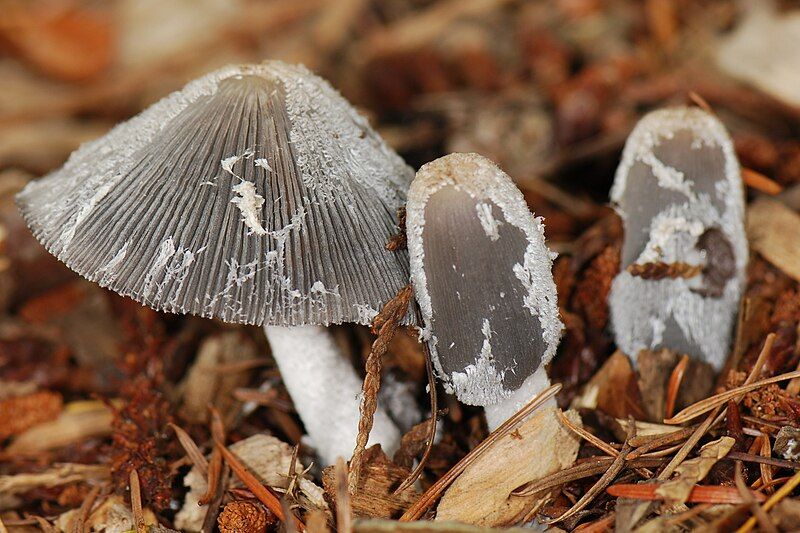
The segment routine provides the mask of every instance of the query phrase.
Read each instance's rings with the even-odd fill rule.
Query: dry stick
[[[435,376],[433,370],[430,350],[427,343],[423,341],[422,345],[425,358],[426,370],[428,380],[431,414],[431,421],[428,432],[425,449],[417,465],[398,487],[393,491],[393,495],[399,494],[412,485],[420,476],[427,462],[431,452],[435,438],[438,416],[438,403]],[[418,304],[414,303],[415,310],[419,323],[422,324],[421,312]]]
[[[800,371],[793,371],[781,375],[761,380],[757,382],[737,387],[700,401],[685,409],[670,419],[665,419],[664,422],[670,424],[680,424],[693,419],[735,398],[739,395],[758,389],[767,385],[795,378],[800,376]]]
[[[512,491],[511,495],[525,497],[580,479],[600,474],[606,471],[616,458],[603,457],[589,460],[568,468],[554,473],[541,479],[530,482]],[[625,461],[631,468],[652,467],[658,467],[665,463],[665,459],[654,457],[639,457],[641,458]]]
[[[532,412],[560,391],[562,385],[554,384],[543,391],[534,398],[523,408],[507,420],[465,456],[445,474],[425,491],[415,503],[400,517],[399,521],[404,522],[416,520],[434,503],[445,489],[471,464],[497,441],[509,433]]]
[[[336,508],[337,533],[352,533],[352,510],[350,498],[350,492],[348,489],[348,468],[346,463],[343,458],[339,457],[336,462],[335,469],[336,491],[337,495]]]
[[[90,514],[90,512],[100,492],[100,487],[96,485],[89,493],[80,507],[76,518],[74,518],[70,528],[70,533],[84,533],[86,522]]]
[[[269,487],[265,487],[247,468],[242,462],[219,441],[215,441],[216,446],[220,451],[223,457],[236,475],[244,484],[258,499],[262,503],[284,523],[287,517],[284,513],[279,499]],[[305,526],[296,516],[292,515],[296,526],[300,531],[305,531]]]
[[[779,489],[771,496],[766,501],[761,508],[764,513],[770,510],[785,497],[789,495],[800,483],[800,471],[791,478]],[[756,517],[751,517],[738,529],[736,533],[747,533],[756,525],[757,521]]]
[[[284,496],[280,501],[284,514],[288,516],[293,514],[288,499]],[[284,523],[285,529],[284,533],[299,533],[295,526],[294,521],[288,521]]]
[[[663,480],[668,479],[678,466],[687,457],[690,452],[712,425],[718,421],[718,415],[723,416],[727,409],[721,406],[730,398],[726,398],[721,405],[715,407],[703,423],[701,423],[695,431],[684,444],[678,452],[659,475],[656,479]],[[764,345],[750,373],[745,381],[745,386],[753,382],[759,374],[774,343],[775,337],[775,333],[770,333],[765,340]],[[738,403],[742,398],[740,397],[734,400]]]
[[[603,533],[612,529],[616,516],[616,512],[611,512],[610,514],[591,523],[581,525],[574,530],[575,533]]]
[[[758,521],[761,528],[768,533],[777,533],[776,529],[749,490],[743,479],[742,474],[743,462],[737,461],[734,474],[735,485],[743,501],[749,506],[751,511]]]
[[[783,186],[761,173],[746,167],[741,167],[741,173],[743,182],[748,186],[754,189],[769,195],[777,195],[783,191]]]
[[[759,466],[761,476],[762,484],[765,485],[772,481],[772,468],[766,463],[760,463]],[[772,452],[770,440],[768,435],[764,434],[761,438],[761,446],[760,451],[762,457],[771,458]],[[768,490],[770,494],[773,490]]]
[[[635,433],[635,424],[631,421],[628,427],[628,433],[622,449],[609,468],[591,488],[568,510],[558,517],[542,521],[546,524],[557,523],[572,517],[582,510],[592,502],[596,496],[603,492],[606,488],[623,469],[625,465],[625,460],[627,455],[630,451],[631,447],[628,441]]]
[[[639,457],[645,453],[676,442],[681,441],[688,437],[696,429],[696,425],[678,429],[672,432],[656,435],[643,435],[634,437],[630,441],[631,445],[636,448],[629,454],[629,458]]]
[[[574,424],[559,410],[557,413],[561,423],[571,431],[582,438],[608,455],[612,457],[616,457],[621,453],[612,446],[601,439],[590,433],[583,428]],[[640,475],[646,479],[651,478],[653,474],[649,470],[642,468],[635,469]]]
[[[387,303],[373,321],[373,329],[378,328],[378,336],[373,343],[366,362],[366,373],[362,388],[362,399],[360,407],[361,414],[358,426],[358,434],[355,448],[350,462],[349,487],[350,492],[354,494],[357,488],[363,461],[363,457],[374,420],[374,415],[377,409],[377,399],[380,386],[382,359],[403,318],[407,312],[408,306],[413,293],[412,286],[409,284],[400,290],[394,298]]]
[[[670,263],[660,262],[650,262],[646,263],[634,263],[629,265],[626,270],[631,276],[649,280],[676,279],[678,278],[689,279],[701,274],[703,266],[679,262]]]
[[[685,503],[739,504],[748,502],[737,488],[713,485],[694,485]],[[663,501],[665,497],[657,493],[661,484],[632,484],[625,483],[608,486],[607,493],[612,496],[632,499],[652,501]],[[747,497],[756,502],[754,494],[747,488]],[[766,498],[763,494],[755,493],[763,502]]]
[[[207,505],[215,496],[220,479],[223,465],[220,452],[216,447],[212,450],[211,461],[208,468],[207,487],[206,493],[199,498],[198,505]],[[212,437],[215,441],[224,442],[225,438],[224,426],[222,422],[221,417],[217,409],[209,404],[208,407],[211,418],[211,429]]]
[[[169,425],[175,432],[182,447],[193,464],[198,470],[201,476],[207,477],[208,473],[208,462],[198,446],[187,432],[177,425],[173,423],[169,423]]]
[[[214,497],[208,504],[201,529],[201,533],[212,533],[215,529],[217,525],[217,519],[223,499],[226,493],[225,486],[227,488],[231,472],[227,465],[223,465],[219,480],[218,486]]]
[[[709,103],[701,96],[697,92],[693,91],[688,91],[688,97],[692,102],[703,110],[712,115],[716,115]]]
[[[585,440],[611,457],[617,457],[621,453],[612,446],[583,428],[574,424],[559,410],[557,413],[560,423],[568,429]]]
[[[673,414],[677,399],[679,389],[689,361],[689,356],[685,353],[679,362],[673,370],[670,376],[667,393],[665,409],[665,418],[670,418]]]
[[[752,462],[758,464],[764,464],[773,467],[790,469],[795,470],[800,470],[800,462],[789,461],[770,457],[766,457],[735,451],[731,451],[722,459],[739,460],[746,462]]]
[[[137,470],[132,468],[129,478],[129,484],[132,512],[136,533],[147,533],[148,528],[145,522],[142,503],[139,476]]]

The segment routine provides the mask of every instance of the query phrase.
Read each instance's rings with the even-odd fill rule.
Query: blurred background
[[[641,114],[658,106],[692,103],[711,107],[731,131],[740,160],[754,175],[770,177],[773,193],[785,188],[784,201],[798,208],[791,195],[800,177],[800,2],[711,0],[165,0],[0,0],[0,400],[41,390],[51,405],[39,399],[35,418],[16,428],[0,428],[0,441],[61,413],[63,401],[118,396],[126,407],[96,433],[75,442],[41,445],[54,451],[36,459],[41,466],[59,460],[111,463],[119,486],[126,487],[131,458],[127,439],[143,439],[175,417],[202,433],[206,418],[205,404],[221,397],[240,437],[268,428],[286,442],[297,443],[302,432],[272,368],[258,369],[267,347],[259,330],[191,318],[164,317],[79,279],[37,245],[13,206],[13,195],[28,181],[59,167],[74,149],[200,75],[226,64],[277,59],[304,64],[331,82],[368,117],[387,141],[414,167],[453,151],[476,151],[494,160],[520,185],[534,213],[545,217],[548,245],[562,253],[554,268],[566,333],[551,376],[564,383],[563,405],[614,350],[607,333],[606,293],[618,265],[619,226],[605,202],[625,138]],[[428,471],[439,474],[484,436],[479,414],[447,398],[449,432],[432,456]],[[212,338],[222,343],[213,356],[220,365],[251,358],[232,379],[188,398],[185,392],[197,353]],[[147,501],[162,509],[171,508],[171,478],[148,485],[147,468],[167,472],[159,459],[182,457],[173,438],[158,434],[150,454],[136,455]],[[386,367],[416,388],[424,410],[424,360],[412,336],[398,337],[386,359]],[[35,493],[27,504],[41,512],[76,508],[87,491],[70,493]],[[770,282],[772,299],[797,284],[757,261],[755,273]],[[366,354],[371,339],[363,327],[342,332],[356,359]],[[3,472],[29,471],[33,459],[10,455]],[[262,410],[257,418],[232,407],[231,401],[255,403]],[[270,398],[252,388],[268,376],[278,389]],[[3,410],[4,422],[20,414]]]

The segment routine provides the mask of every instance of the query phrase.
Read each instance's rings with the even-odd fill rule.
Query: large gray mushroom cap
[[[404,203],[405,191],[414,173],[329,84],[304,68],[273,61],[258,65],[229,66],[200,78],[75,152],[64,167],[25,187],[16,200],[35,236],[58,258],[85,277],[158,310],[219,318],[226,321],[257,324],[292,325],[365,322],[408,281],[407,253],[386,251],[385,241],[396,231],[396,209]]]
[[[476,154],[452,154],[422,166],[412,183],[407,206],[407,229],[413,284],[425,325],[425,331],[436,371],[449,392],[454,392],[462,402],[475,405],[491,405],[508,398],[555,354],[562,329],[558,314],[556,291],[551,272],[552,256],[545,244],[542,222],[530,213],[523,196],[507,175],[489,160]]]
[[[698,108],[671,108],[650,113],[639,122],[627,141],[611,193],[611,199],[623,219],[625,231],[621,260],[622,271],[614,280],[610,297],[611,318],[617,345],[633,358],[643,349],[668,348],[700,358],[719,367],[727,358],[733,324],[744,284],[748,252],[744,226],[744,198],[739,166],[731,140],[724,127],[716,118]],[[680,263],[701,269],[699,275],[651,280],[635,276],[627,270],[632,266]]]

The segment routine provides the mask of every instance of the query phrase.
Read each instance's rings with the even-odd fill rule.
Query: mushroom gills
[[[667,348],[696,357],[720,368],[727,357],[732,329],[744,283],[748,252],[744,228],[744,200],[739,167],[730,138],[718,119],[697,108],[674,108],[653,112],[641,120],[628,139],[612,190],[612,200],[624,223],[624,239],[621,254],[622,269],[613,282],[609,299],[613,331],[618,346],[632,358],[642,350]],[[650,278],[632,274],[633,266],[682,264],[694,269],[692,275]]]
[[[79,149],[61,169],[29,185],[17,198],[28,224],[47,248],[66,264],[89,279],[158,310],[214,317],[230,322],[285,325],[338,323],[363,319],[363,306],[378,309],[407,282],[407,254],[387,252],[383,244],[396,230],[395,210],[401,203],[412,171],[391,151],[335,91],[303,69],[270,62],[264,66],[234,68],[211,74],[160,102],[102,138]]]

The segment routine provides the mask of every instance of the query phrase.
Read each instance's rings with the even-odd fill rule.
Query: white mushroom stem
[[[493,431],[527,404],[538,394],[550,386],[550,381],[548,376],[544,367],[540,367],[537,371],[525,380],[519,389],[513,392],[511,396],[497,403],[490,405],[484,407],[488,427],[489,431]],[[547,406],[555,404],[555,400],[551,399],[543,405]]]
[[[339,456],[349,460],[355,446],[360,415],[359,407],[362,384],[353,367],[344,356],[327,330],[320,326],[305,326],[291,327],[265,326],[264,330],[283,380],[320,460],[326,465],[334,464]],[[396,450],[401,436],[400,432],[383,409],[379,406],[374,418],[374,425],[370,434],[369,445],[380,443],[384,451],[390,455]]]

